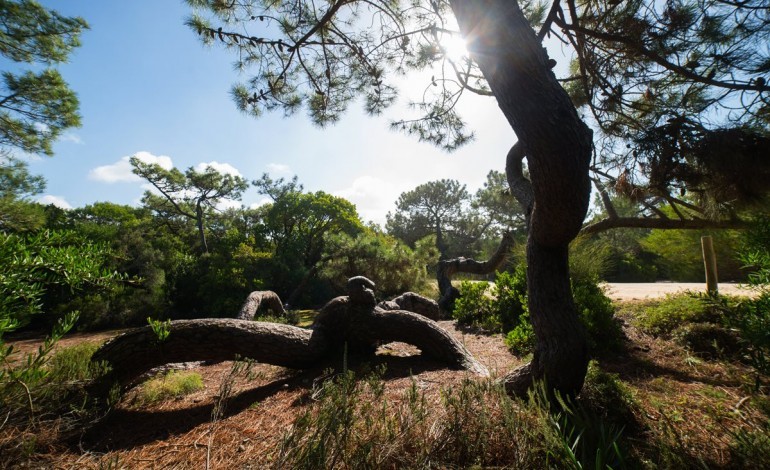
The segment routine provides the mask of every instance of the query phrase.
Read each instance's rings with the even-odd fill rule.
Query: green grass
[[[202,377],[197,372],[175,371],[171,371],[164,375],[151,379],[144,383],[137,397],[138,404],[152,404],[167,400],[171,398],[178,398],[195,392],[204,388]]]
[[[102,344],[94,342],[84,342],[67,348],[61,349],[52,356],[47,365],[48,373],[48,379],[52,382],[59,382],[84,381],[91,380],[101,375],[107,370],[105,364],[92,363],[91,358],[93,354]]]
[[[712,321],[719,316],[701,297],[688,293],[672,295],[668,294],[664,299],[646,304],[646,308],[641,308],[636,311],[636,323],[644,332],[657,336],[668,336],[676,329],[686,324]]]

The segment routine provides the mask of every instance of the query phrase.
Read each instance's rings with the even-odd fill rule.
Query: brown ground
[[[314,381],[324,375],[324,367],[299,372],[268,365],[255,365],[249,377],[237,377],[223,416],[212,421],[212,412],[220,400],[220,386],[227,379],[232,363],[221,363],[196,368],[204,379],[205,389],[188,396],[151,406],[136,406],[130,392],[106,419],[86,431],[70,435],[66,441],[56,437],[55,428],[36,436],[36,453],[26,462],[14,462],[19,466],[41,468],[204,468],[208,459],[212,468],[261,468],[276,456],[284,433],[309,401]],[[759,419],[757,411],[745,399],[750,372],[745,366],[697,359],[675,344],[642,334],[622,319],[628,340],[627,353],[601,363],[602,368],[616,373],[629,385],[641,407],[633,413],[643,429],[642,436],[664,439],[671,429],[681,445],[710,462],[726,463],[729,437],[725,430]],[[400,395],[414,380],[430,401],[437,401],[441,390],[468,377],[467,372],[446,370],[439,364],[412,355],[419,352],[408,345],[393,343],[381,348],[371,365],[386,364],[385,378],[388,395]],[[470,351],[497,376],[502,375],[522,362],[507,351],[500,335],[486,336],[458,330],[452,321],[439,323],[463,342]],[[15,450],[31,440],[32,434],[0,426],[0,447]],[[62,345],[80,341],[103,340],[116,332],[72,335]],[[15,343],[22,350],[36,345],[33,339]],[[351,357],[349,366],[354,369],[361,366],[361,361]]]

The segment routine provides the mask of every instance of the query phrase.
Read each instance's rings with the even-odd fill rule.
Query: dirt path
[[[624,301],[631,300],[638,300],[659,298],[669,294],[686,291],[701,292],[705,292],[706,288],[705,283],[687,283],[665,282],[660,282],[656,283],[607,283],[603,284],[608,288],[607,294],[611,299]],[[720,294],[748,296],[752,296],[752,291],[744,287],[744,285],[732,283],[720,283],[718,287]]]

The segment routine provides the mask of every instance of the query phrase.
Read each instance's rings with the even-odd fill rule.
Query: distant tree
[[[490,223],[479,224],[471,207],[471,196],[466,187],[456,180],[443,179],[422,184],[410,191],[402,193],[397,200],[395,213],[387,213],[386,229],[389,233],[412,245],[418,240],[428,235],[435,235],[435,243],[442,260],[459,253],[451,249],[460,245],[467,251],[466,241],[472,242],[478,239]]]
[[[239,200],[243,191],[248,188],[248,182],[242,177],[220,172],[209,166],[203,171],[197,171],[191,167],[184,173],[175,168],[167,170],[156,164],[145,163],[135,156],[129,159],[135,174],[147,180],[161,195],[157,195],[147,190],[142,199],[143,204],[162,216],[171,217],[180,216],[195,222],[202,251],[208,253],[209,249],[205,233],[206,218],[209,212],[215,209],[216,204],[223,200]]]
[[[499,239],[503,233],[511,231],[524,231],[526,227],[525,216],[510,191],[505,173],[492,169],[487,175],[486,180],[483,185],[475,194],[472,201],[472,207],[480,211],[483,219],[488,219],[491,223],[487,230],[491,233],[487,235]]]
[[[45,217],[42,206],[30,201],[28,197],[41,193],[46,186],[43,177],[31,175],[28,171],[26,162],[7,156],[0,156],[0,231],[14,231],[18,232],[39,229],[45,222]]]
[[[337,234],[329,233],[323,258],[328,259],[321,271],[321,276],[330,280],[341,291],[349,278],[364,273],[376,284],[378,294],[389,297],[420,288],[428,278],[426,266],[434,264],[438,256],[437,252],[431,241],[425,239],[418,241],[413,249],[394,237],[368,227],[354,237],[343,233]]]
[[[286,298],[287,303],[295,304],[311,280],[315,279],[321,266],[326,243],[326,235],[332,233],[343,233],[354,236],[364,229],[354,205],[346,200],[321,191],[313,193],[304,193],[296,178],[287,183],[282,178],[273,182],[265,174],[257,186],[261,194],[276,195],[274,202],[261,207],[263,218],[263,236],[273,246],[276,259],[284,268],[282,276],[293,281],[294,286]]]
[[[16,149],[30,153],[52,155],[52,144],[65,129],[80,126],[77,97],[58,72],[51,65],[66,62],[72,50],[80,45],[79,36],[88,26],[83,18],[63,16],[53,10],[44,7],[34,0],[2,0],[0,6],[0,54],[13,63],[40,64],[48,67],[38,71],[3,71],[0,83],[0,149]]]

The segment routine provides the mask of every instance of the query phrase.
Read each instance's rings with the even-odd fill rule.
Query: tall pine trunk
[[[503,113],[523,145],[528,165],[534,203],[530,218],[527,250],[529,310],[536,337],[536,346],[532,363],[509,382],[511,392],[522,394],[535,380],[545,380],[548,387],[566,394],[575,394],[582,388],[588,361],[586,339],[579,322],[570,289],[568,262],[568,246],[580,230],[588,208],[590,193],[588,169],[592,148],[592,133],[579,117],[571,101],[552,73],[547,54],[515,0],[449,0],[471,55],[481,69]]]

